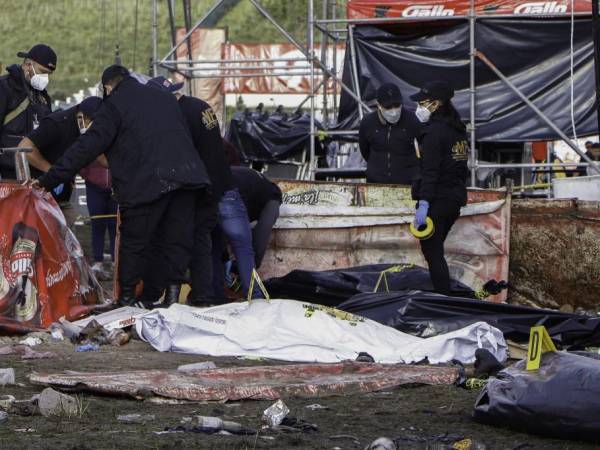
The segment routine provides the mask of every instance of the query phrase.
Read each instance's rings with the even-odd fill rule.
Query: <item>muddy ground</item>
[[[277,434],[266,431],[247,437],[183,433],[156,435],[165,428],[179,425],[183,417],[193,415],[217,416],[238,422],[245,426],[260,429],[262,412],[273,402],[265,401],[245,401],[228,404],[158,404],[134,399],[106,397],[88,394],[77,394],[85,412],[80,417],[51,419],[40,416],[25,417],[14,415],[5,423],[0,425],[0,449],[110,449],[114,448],[153,449],[216,448],[220,449],[287,448],[310,449],[361,449],[375,438],[382,436],[393,438],[422,439],[449,433],[477,441],[489,449],[573,449],[598,448],[591,444],[548,439],[479,424],[470,419],[477,392],[451,386],[411,386],[390,391],[353,396],[312,399],[283,398],[294,416],[318,425],[318,431],[309,433]],[[219,367],[259,363],[228,358],[211,358],[158,352],[145,343],[135,340],[120,348],[104,346],[98,352],[76,353],[70,343],[46,343],[34,349],[44,351],[52,351],[60,355],[53,359],[23,361],[17,356],[0,356],[0,367],[15,367],[17,386],[0,387],[0,394],[12,394],[18,399],[27,399],[44,388],[30,384],[26,375],[32,372],[53,372],[65,370],[92,371],[105,371],[151,369],[175,369],[178,365],[212,359]],[[151,414],[156,418],[143,425],[128,424],[117,421],[117,416],[134,413]],[[411,449],[440,448],[404,440],[399,448]],[[304,407],[316,402],[331,409],[313,411]],[[336,434],[354,436],[358,442],[348,437],[335,438]]]
[[[384,392],[345,397],[332,397],[316,399],[283,398],[292,415],[318,425],[318,432],[281,434],[260,430],[262,412],[273,402],[263,401],[246,401],[229,404],[159,404],[127,398],[106,397],[83,393],[77,395],[84,411],[79,417],[51,419],[38,415],[28,417],[12,414],[6,423],[0,423],[0,449],[181,449],[194,448],[239,449],[267,448],[280,449],[362,449],[377,437],[399,438],[399,449],[441,449],[432,438],[446,433],[470,439],[484,445],[477,448],[496,449],[585,449],[598,448],[594,444],[541,438],[529,434],[478,424],[471,419],[472,408],[478,393],[451,386],[412,386]],[[0,356],[0,368],[14,367],[18,385],[0,387],[0,395],[10,394],[19,399],[27,399],[42,390],[43,386],[31,385],[27,376],[32,372],[57,372],[66,370],[89,371],[122,371],[146,369],[174,369],[179,365],[211,359],[219,366],[270,364],[227,358],[211,358],[159,352],[137,339],[120,348],[104,346],[98,352],[76,353],[74,346],[66,342],[41,344],[34,350],[55,352],[59,357],[51,359],[22,361],[19,356]],[[159,435],[155,433],[180,424],[181,418],[192,415],[219,416],[260,431],[255,435],[246,437],[181,433]],[[143,425],[129,424],[118,422],[116,416],[137,413],[155,415],[154,419]],[[85,250],[89,255],[89,235],[86,227],[79,227],[77,233]],[[328,410],[310,410],[305,406],[316,403],[327,406]],[[7,338],[0,338],[0,347],[10,342]]]

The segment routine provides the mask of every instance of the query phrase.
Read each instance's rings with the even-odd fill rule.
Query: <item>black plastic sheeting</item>
[[[392,264],[378,264],[336,270],[320,271],[295,270],[282,277],[269,279],[265,283],[266,289],[273,298],[286,298],[310,302],[327,306],[336,306],[359,293],[373,293],[382,271],[397,265]],[[399,272],[386,273],[387,285],[390,291],[413,289],[425,291],[433,291],[430,275],[428,270],[422,267],[409,265]],[[472,289],[458,281],[451,280],[451,289],[456,295],[467,296],[474,295]],[[378,288],[379,292],[387,290],[383,280]]]
[[[506,304],[456,297],[451,297],[420,291],[398,292],[356,295],[337,308],[368,318],[410,334],[423,337],[428,337],[453,331],[477,322],[482,321],[501,330],[505,338],[520,343],[527,343],[530,335],[530,327],[544,324],[554,342],[561,346],[579,347],[600,345],[600,317],[593,317],[582,315],[564,313],[559,311]]]
[[[255,111],[257,112],[238,112],[234,114],[227,132],[226,139],[233,144],[240,153],[244,161],[262,161],[266,162],[280,160],[296,155],[309,146],[310,142],[310,116],[305,113],[300,113],[288,115],[284,113],[266,113]],[[318,155],[322,152],[321,142],[315,138],[315,149]],[[317,121],[316,130],[323,129]]]
[[[502,425],[527,432],[552,437],[576,439],[587,439],[600,442],[599,432],[600,428],[600,387],[600,361],[582,356],[561,352],[543,354],[540,370],[527,372],[525,359],[497,374],[497,378],[491,378],[480,394],[475,404],[474,413],[474,420],[495,426]]]
[[[415,105],[407,98],[426,81],[442,79],[451,83],[457,92],[453,101],[465,122],[469,120],[469,27],[466,21],[434,22],[381,27],[357,26],[355,30],[355,41],[361,96],[370,104],[374,100],[377,87],[386,82],[396,82],[402,91],[406,108],[414,110]],[[570,109],[570,43],[571,21],[562,19],[478,19],[475,28],[476,48],[484,54],[567,135],[572,136]],[[476,125],[478,141],[520,141],[558,139],[557,135],[511,90],[478,58],[476,64]],[[576,19],[574,33],[574,116],[578,135],[595,134],[597,130],[592,32],[592,22],[588,19]],[[356,102],[344,91],[341,96],[339,122],[358,124]],[[347,86],[352,86],[350,54],[347,50],[343,78]]]

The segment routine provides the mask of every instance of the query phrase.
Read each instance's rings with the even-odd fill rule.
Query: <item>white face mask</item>
[[[431,112],[426,108],[420,105],[418,105],[416,109],[415,114],[417,118],[420,122],[425,123],[429,121],[431,114]]]
[[[380,107],[380,111],[385,120],[389,123],[394,124],[398,122],[400,118],[401,114],[401,106],[387,109]]]
[[[41,91],[45,90],[49,83],[49,75],[47,74],[37,74],[35,70],[35,68],[32,64],[32,69],[34,73],[33,77],[31,77],[30,81],[30,85],[35,89],[39,91]]]

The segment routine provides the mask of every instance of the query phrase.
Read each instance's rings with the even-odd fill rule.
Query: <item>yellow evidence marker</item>
[[[545,327],[543,326],[537,326],[530,329],[530,337],[528,349],[526,369],[529,371],[538,370],[540,366],[542,354],[548,352],[556,352],[557,350]]]

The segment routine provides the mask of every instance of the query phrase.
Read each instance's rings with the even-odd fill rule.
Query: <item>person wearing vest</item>
[[[57,55],[49,46],[42,44],[37,44],[27,52],[16,53],[18,57],[24,58],[22,64],[15,64],[6,68],[8,73],[0,78],[0,147],[14,147],[27,135],[37,128],[42,119],[51,113],[51,100],[46,90],[50,76],[56,68],[57,62]],[[0,156],[0,175],[2,179],[16,179],[13,153],[8,153]]]

